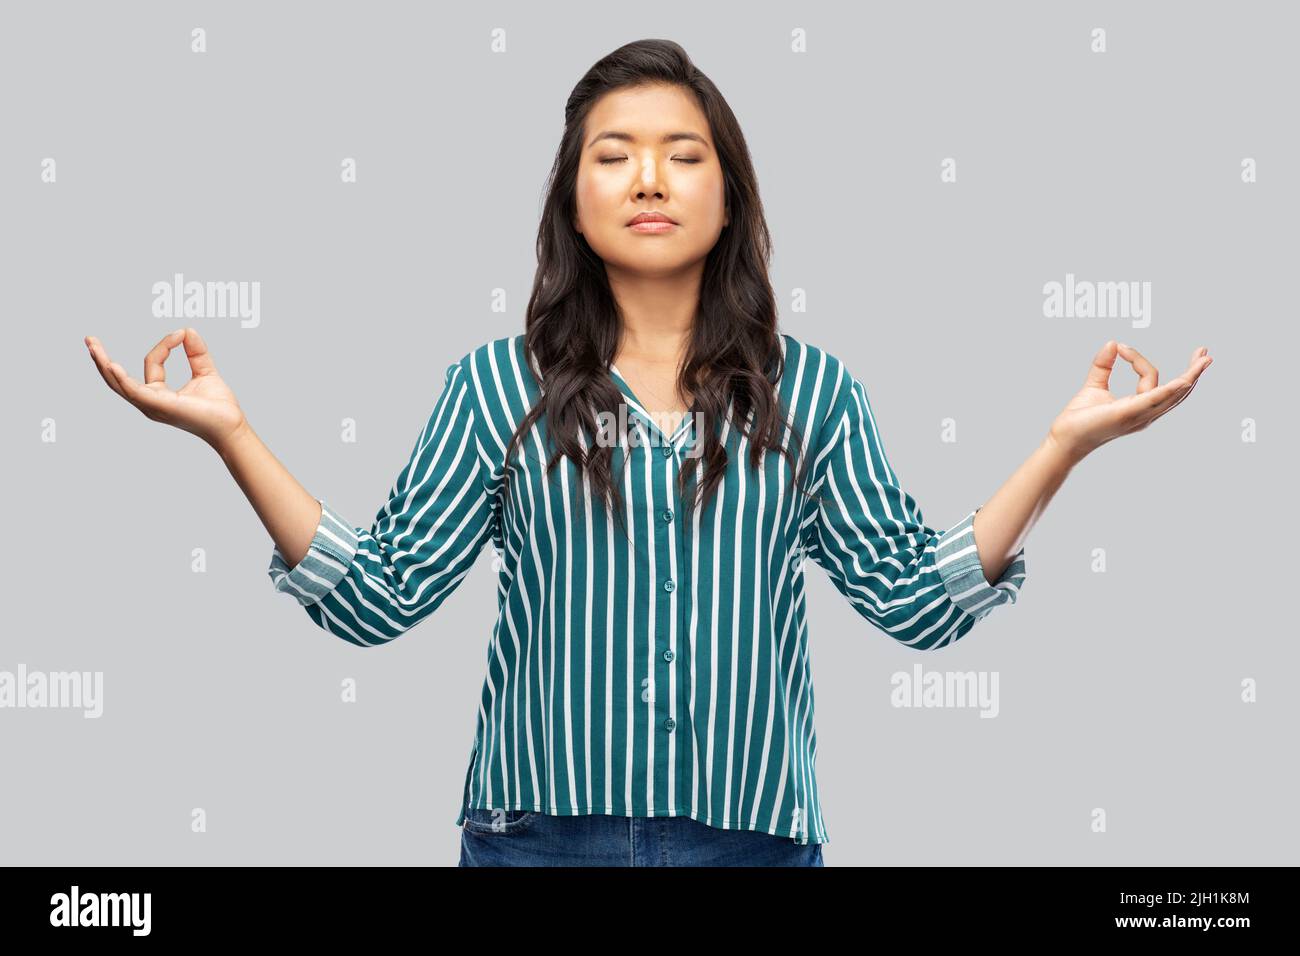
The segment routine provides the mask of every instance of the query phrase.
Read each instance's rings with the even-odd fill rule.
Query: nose
[[[657,166],[653,155],[647,154],[641,161],[638,182],[638,195],[643,195],[648,191],[652,191],[658,195],[662,195],[661,184],[658,179]]]

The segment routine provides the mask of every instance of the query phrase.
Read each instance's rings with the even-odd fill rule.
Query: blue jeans
[[[523,810],[498,810],[469,808],[461,830],[461,866],[824,866],[820,843],[800,844],[792,838],[754,831],[715,828],[687,817],[630,817],[601,814],[566,816]]]

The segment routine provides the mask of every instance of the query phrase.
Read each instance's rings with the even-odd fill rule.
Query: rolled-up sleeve
[[[989,584],[979,556],[974,534],[974,517],[980,509],[976,508],[955,525],[943,532],[936,547],[936,564],[952,601],[979,620],[998,606],[1015,602],[1026,576],[1025,553],[1023,546],[993,584]]]
[[[473,401],[463,360],[448,367],[442,392],[409,457],[368,529],[350,524],[322,499],[322,514],[305,558],[290,569],[280,549],[274,546],[268,572],[276,590],[293,596],[318,626],[360,647],[387,643],[432,614],[459,585],[494,532],[498,514],[486,486],[487,469],[476,433]]]
[[[835,586],[864,618],[900,643],[918,649],[934,649],[953,644],[998,605],[1016,602],[1027,573],[1023,547],[993,585],[986,580],[974,538],[974,510],[942,533],[926,525],[919,505],[901,486],[887,459],[864,386],[836,360],[836,398],[815,445],[810,492],[815,496],[801,524],[803,548],[826,572]]]
[[[358,549],[360,532],[354,528],[325,501],[319,499],[323,511],[306,556],[293,569],[289,568],[283,554],[278,547],[274,547],[268,573],[277,591],[289,593],[304,605],[315,603],[334,590],[346,574]]]

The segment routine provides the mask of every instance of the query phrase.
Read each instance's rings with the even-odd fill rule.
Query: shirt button
[[[671,522],[673,517],[673,513],[671,509],[667,509],[662,512],[662,518],[664,522]]]
[[[663,652],[663,657],[665,661],[670,662],[674,660],[675,654],[671,649],[668,649]]]
[[[672,456],[673,452],[672,447],[668,445],[664,445],[662,448],[663,457],[667,458]]]
[[[670,717],[665,720],[664,725],[667,730],[671,732],[675,728],[676,724],[675,720]]]
[[[672,592],[675,588],[675,584],[673,580],[669,579],[664,582],[663,586],[664,590],[668,592]]]

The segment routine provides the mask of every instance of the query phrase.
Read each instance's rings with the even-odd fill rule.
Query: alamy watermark
[[[152,285],[153,296],[152,314],[158,318],[241,318],[241,327],[252,328],[260,325],[260,281],[185,281],[183,273],[176,273],[171,281],[161,280]]]
[[[891,675],[891,705],[897,708],[964,708],[979,709],[981,718],[995,718],[999,712],[998,680],[999,672],[924,671],[919,663],[914,665],[911,673],[899,671]]]
[[[653,423],[654,429],[645,427],[629,428],[629,405],[620,401],[617,414],[607,411],[601,411],[596,414],[598,429],[595,442],[602,447],[615,447],[619,445],[619,435],[626,433],[629,447],[669,447],[669,440],[660,436],[675,436],[682,425],[690,418],[690,423],[686,430],[687,436],[681,443],[682,455],[686,458],[699,458],[703,453],[703,442],[704,416],[702,412],[686,412],[679,417],[676,413],[649,414],[637,411],[637,419]]]
[[[50,925],[56,927],[130,927],[134,936],[148,936],[151,930],[151,893],[82,893],[77,885],[72,885],[69,893],[56,893],[51,898]]]
[[[0,708],[36,708],[81,709],[85,718],[99,718],[103,713],[103,672],[54,672],[28,671],[24,664],[19,664],[16,671],[0,670]]]
[[[1145,328],[1151,324],[1151,281],[1076,281],[1074,273],[1067,273],[1064,283],[1052,280],[1043,286],[1044,301],[1042,314],[1048,318],[1114,318],[1131,319],[1133,328]]]

